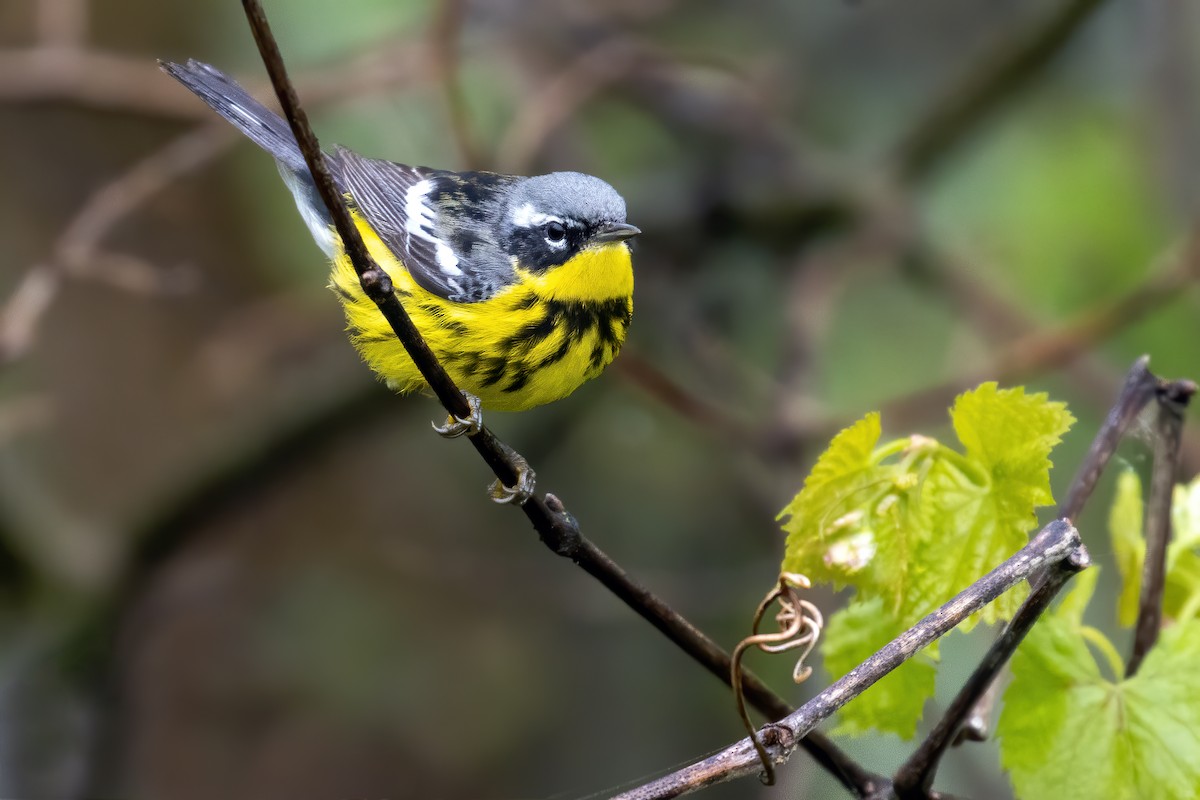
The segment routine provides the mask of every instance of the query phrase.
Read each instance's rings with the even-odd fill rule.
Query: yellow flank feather
[[[484,409],[520,411],[568,396],[584,382],[598,375],[620,351],[632,314],[633,276],[629,248],[623,240],[585,248],[566,262],[539,274],[517,268],[518,281],[485,301],[473,303],[452,302],[422,289],[365,220],[356,213],[355,222],[373,258],[390,276],[400,301],[458,387],[480,398]],[[331,286],[342,301],[352,342],[364,360],[392,389],[407,393],[427,385],[377,307],[364,293],[350,261],[339,248],[331,273]]]

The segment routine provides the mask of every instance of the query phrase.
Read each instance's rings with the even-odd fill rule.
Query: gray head
[[[521,264],[538,271],[564,263],[580,250],[588,247],[623,241],[641,232],[626,222],[626,207],[623,198],[607,183],[593,176],[572,172],[558,172],[524,179],[513,186],[501,224],[501,240],[509,254],[517,256]]]

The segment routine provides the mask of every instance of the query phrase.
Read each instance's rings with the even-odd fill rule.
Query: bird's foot
[[[507,486],[498,479],[489,486],[489,495],[495,503],[522,505],[533,496],[535,485],[535,473],[524,458],[509,449],[510,460],[516,470],[516,481],[514,486]]]
[[[460,418],[453,415],[448,415],[446,423],[442,425],[431,423],[434,430],[440,435],[446,438],[456,438],[465,435],[472,436],[478,433],[482,427],[482,415],[480,399],[469,393],[463,392],[471,413],[465,418]]]

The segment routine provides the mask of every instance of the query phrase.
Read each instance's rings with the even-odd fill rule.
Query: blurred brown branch
[[[988,379],[1006,383],[1024,379],[1062,367],[1096,399],[1111,395],[1119,380],[1110,365],[1096,363],[1086,357],[1100,344],[1173,302],[1187,301],[1187,293],[1200,283],[1200,233],[1194,233],[1157,259],[1142,282],[1123,295],[1079,314],[1075,319],[1039,331],[1025,309],[982,286],[965,268],[925,247],[915,251],[915,258],[934,278],[934,285],[945,290],[964,320],[991,327],[998,333],[1029,331],[1001,347],[986,364],[953,379],[889,401],[882,412],[906,427],[945,407],[957,393]],[[1200,439],[1193,431],[1186,446],[1188,460],[1200,464]]]
[[[958,316],[990,338],[1008,338],[985,363],[951,379],[884,402],[881,414],[899,428],[910,428],[942,418],[944,410],[958,393],[990,379],[1004,384],[1029,379],[1055,369],[1065,369],[1095,400],[1111,395],[1120,380],[1111,366],[1089,357],[1099,345],[1170,304],[1185,301],[1200,281],[1200,233],[1194,232],[1154,261],[1144,280],[1124,294],[1080,313],[1073,319],[1046,328],[1033,320],[1023,306],[1005,299],[985,285],[962,264],[920,241],[907,246],[895,238],[843,239],[851,249],[839,254],[839,258],[865,258],[864,253],[879,255],[896,246],[907,247],[909,262],[924,283],[945,295]],[[796,393],[781,385],[779,415],[760,440],[769,458],[792,458],[812,439],[823,440],[853,420],[842,415],[820,417],[806,411],[790,412]],[[1185,438],[1185,460],[1200,465],[1200,432],[1190,431]]]
[[[907,182],[921,180],[955,150],[984,120],[1023,88],[1047,66],[1104,0],[1064,0],[1060,6],[1041,19],[1014,33],[1005,34],[994,44],[939,97],[896,145],[892,159],[902,179]]]
[[[97,109],[196,121],[204,118],[204,108],[163,80],[153,62],[143,58],[55,44],[18,48],[0,48],[0,102],[15,103],[67,102]]]
[[[208,164],[238,141],[233,129],[210,121],[206,108],[162,76],[156,65],[142,60],[55,46],[38,49],[33,59],[17,59],[16,72],[5,69],[6,53],[0,49],[0,102],[5,101],[5,81],[24,89],[23,99],[84,101],[77,91],[82,91],[107,110],[135,110],[159,115],[203,119],[203,125],[176,138],[91,194],[59,237],[47,259],[29,269],[0,309],[0,367],[24,356],[34,341],[38,327],[65,278],[84,278],[103,281],[129,291],[154,294],[177,293],[191,287],[194,276],[182,268],[163,269],[132,255],[105,251],[102,244],[115,228],[172,183]],[[429,70],[423,66],[426,49],[422,44],[402,40],[387,42],[330,67],[313,69],[299,79],[313,105],[352,101],[375,92],[418,83],[429,78]],[[134,109],[95,90],[111,83],[141,104]],[[40,84],[48,76],[67,76],[61,84]],[[73,86],[72,91],[56,93],[52,86]],[[26,85],[26,71],[38,76]]]
[[[90,0],[41,0],[35,5],[36,29],[39,40],[47,44],[62,46],[77,46],[83,42],[86,36],[90,15]]]
[[[549,136],[589,102],[598,93],[636,68],[644,59],[644,51],[629,37],[610,37],[586,50],[572,62],[557,72],[542,85],[532,90],[529,97],[514,115],[512,123],[504,134],[497,148],[496,160],[502,169],[518,174],[528,173]]]
[[[461,62],[460,47],[466,13],[463,0],[440,0],[430,32],[430,54],[435,66],[436,80],[440,87],[447,110],[450,129],[454,137],[464,169],[475,170],[484,168],[486,159],[471,123],[461,77]]]

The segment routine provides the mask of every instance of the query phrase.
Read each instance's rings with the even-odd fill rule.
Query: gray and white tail
[[[161,68],[181,83],[275,159],[285,183],[292,192],[301,215],[317,243],[326,254],[333,256],[335,238],[331,229],[331,220],[315,188],[302,154],[287,122],[254,98],[231,77],[211,65],[195,60],[188,60],[185,64],[163,61],[159,62]]]

